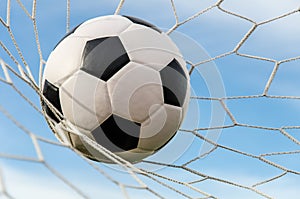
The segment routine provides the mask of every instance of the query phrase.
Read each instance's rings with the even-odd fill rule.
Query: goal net
[[[300,193],[299,187],[300,181],[300,77],[300,52],[299,1],[260,0],[245,0],[241,1],[225,0],[212,1],[156,0],[148,1],[128,0],[100,1],[56,0],[52,1],[30,0],[0,0],[0,198],[65,198],[174,198],[218,198],[222,199],[247,198],[298,198]],[[175,137],[161,151],[137,164],[131,164],[80,134],[80,136],[116,164],[96,163],[83,157],[68,145],[59,142],[47,124],[40,105],[40,98],[44,100],[40,89],[42,72],[50,53],[57,42],[73,27],[90,18],[111,14],[118,14],[135,16],[146,20],[158,26],[168,33],[181,50],[187,63],[191,79],[192,94],[189,109],[185,120]],[[65,124],[68,129],[72,132],[72,125]]]

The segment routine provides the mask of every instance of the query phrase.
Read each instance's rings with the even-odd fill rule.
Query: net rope
[[[291,156],[299,160],[300,148],[300,140],[289,131],[300,129],[300,126],[285,126],[279,127],[263,126],[241,123],[232,111],[228,103],[243,102],[243,100],[273,99],[283,101],[291,100],[300,101],[300,96],[294,96],[272,95],[268,93],[282,65],[288,63],[298,61],[300,56],[293,57],[281,60],[277,60],[264,57],[241,53],[240,50],[257,30],[258,28],[290,16],[299,14],[299,7],[284,14],[259,22],[228,10],[222,6],[226,0],[221,0],[183,20],[178,16],[178,10],[174,0],[169,0],[176,23],[168,30],[169,34],[186,24],[213,10],[237,18],[253,25],[231,51],[223,53],[206,60],[196,63],[187,60],[187,64],[191,66],[190,75],[194,73],[196,69],[207,63],[214,62],[233,55],[253,60],[257,60],[273,65],[273,69],[262,92],[255,95],[229,96],[220,98],[204,96],[192,96],[190,100],[216,102],[222,107],[229,119],[230,123],[222,126],[204,127],[193,129],[180,129],[180,132],[194,135],[197,139],[208,143],[213,146],[211,150],[204,154],[192,158],[182,163],[166,163],[144,160],[143,164],[162,166],[175,171],[174,176],[141,168],[122,159],[78,132],[68,123],[64,124],[64,130],[80,135],[85,141],[116,163],[130,176],[131,182],[121,182],[112,171],[107,171],[101,163],[95,163],[81,156],[69,146],[38,135],[28,128],[31,124],[21,122],[11,111],[9,107],[0,104],[0,114],[9,120],[16,127],[21,131],[13,132],[0,132],[9,136],[22,132],[30,139],[36,155],[32,157],[12,154],[0,151],[0,198],[14,198],[15,193],[6,184],[6,180],[11,177],[6,175],[6,167],[1,164],[6,160],[14,160],[23,162],[40,164],[81,198],[97,198],[86,193],[84,189],[60,172],[43,154],[42,143],[72,151],[81,158],[100,175],[117,187],[124,198],[132,198],[132,190],[144,194],[149,194],[151,198],[167,198],[171,195],[180,198],[223,198],[201,187],[201,183],[214,183],[223,184],[232,188],[245,190],[247,194],[253,193],[253,198],[274,198],[270,192],[265,192],[261,187],[275,182],[291,174],[300,179],[300,169],[296,162],[290,167],[276,162],[273,158],[284,156]],[[7,31],[0,34],[8,34],[13,45],[6,44],[5,41],[0,41],[0,45],[2,49],[0,56],[0,87],[8,87],[10,92],[14,92],[35,111],[43,118],[43,112],[32,96],[28,96],[23,92],[24,84],[20,87],[14,82],[23,82],[28,89],[35,91],[35,98],[42,98],[49,107],[59,116],[63,117],[41,94],[40,86],[43,68],[46,62],[44,57],[39,39],[37,8],[37,0],[33,0],[31,13],[24,5],[21,0],[15,0],[32,23],[36,49],[39,57],[39,74],[35,74],[32,70],[34,66],[24,58],[23,51],[15,37],[11,21],[12,10],[11,6],[12,0],[8,0],[1,3],[1,9],[6,3],[6,18],[0,18],[0,25]],[[265,179],[258,179],[253,183],[240,183],[235,178],[229,179],[208,174],[195,167],[217,150],[225,151],[229,154],[239,155],[240,158],[249,158],[260,164],[276,170],[277,174]],[[206,137],[203,133],[217,129],[228,130],[240,128],[243,135],[243,129],[263,130],[269,132],[270,136],[278,133],[296,145],[293,149],[286,151],[279,150],[273,152],[257,154],[247,152],[240,149],[219,143]],[[66,31],[70,31],[70,19],[72,15],[71,2],[67,0],[66,11]],[[121,0],[113,13],[119,15],[127,1]],[[183,179],[175,177],[179,173],[187,177]],[[0,93],[1,98],[7,95],[4,93]],[[34,77],[38,75],[38,82]],[[0,143],[6,141],[1,139]]]

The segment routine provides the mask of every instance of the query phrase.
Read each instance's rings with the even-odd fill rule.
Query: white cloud
[[[66,199],[81,199],[82,197],[56,177],[52,174],[45,170],[41,172],[38,168],[35,172],[26,170],[26,166],[24,169],[9,167],[11,166],[3,166],[2,171],[4,184],[8,193],[16,198],[45,199],[61,198]],[[100,193],[102,198],[120,198],[121,193],[115,185],[111,183],[108,187],[106,183],[97,184],[92,178],[91,180],[85,179],[76,179],[76,182],[71,182],[86,195],[91,198],[99,198]],[[72,174],[77,176],[77,173]],[[83,172],[82,170],[77,172]]]
[[[28,199],[51,199],[55,198],[70,199],[80,199],[84,198],[71,188],[46,169],[43,165],[37,166],[39,164],[26,163],[21,167],[13,166],[0,162],[1,169],[2,173],[0,173],[4,187],[8,194],[15,198]],[[71,170],[66,174],[60,171],[61,175],[65,178],[86,196],[91,199],[108,198],[127,198],[124,196],[129,195],[129,199],[140,199],[142,194],[144,199],[152,199],[154,195],[145,189],[137,189],[127,188],[126,193],[118,186],[107,179],[100,173],[96,172],[91,175],[91,171],[81,168]],[[111,175],[116,174],[112,177],[121,183],[127,183],[133,186],[138,186],[138,182],[128,174],[126,174],[113,170],[105,170]],[[2,185],[0,179],[0,197]],[[56,166],[60,165],[58,161]]]
[[[288,198],[291,199],[295,199],[299,198],[299,180],[297,176],[287,175],[276,180],[253,188],[260,192],[273,198],[280,199],[284,199]],[[258,194],[253,191],[224,183],[220,182],[209,180],[203,182],[196,185],[200,189],[221,199],[248,199],[265,198]],[[223,179],[239,184],[241,181],[243,186],[251,187],[255,181],[257,183],[269,179],[256,174],[236,172],[237,171],[232,171],[224,173],[220,170],[218,171],[211,171],[216,174],[215,177],[222,176],[222,180]]]

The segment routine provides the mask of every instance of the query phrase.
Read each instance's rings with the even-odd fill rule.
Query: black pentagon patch
[[[81,70],[82,70],[104,81],[108,80],[122,68],[131,61],[130,60],[125,50],[121,41],[118,37],[107,37],[103,38],[99,38],[94,40],[87,41],[83,54],[83,64]]]
[[[173,59],[167,66],[160,71],[160,74],[162,82],[163,87],[164,99],[164,103],[180,107],[182,107],[183,104],[185,99],[187,87],[187,77],[179,63],[176,59]]]
[[[43,94],[48,101],[62,114],[62,110],[60,102],[59,93],[59,88],[58,88],[46,80],[45,81],[43,89]],[[42,102],[42,105],[47,115],[56,122],[59,123],[60,121],[51,110],[48,105],[47,106],[45,102]]]
[[[162,31],[154,25],[150,23],[135,17],[130,16],[126,16],[122,15],[127,18],[134,23],[138,24],[143,25],[152,29],[160,33],[162,33]]]
[[[139,140],[141,124],[133,122],[123,118],[116,115],[112,115],[104,122],[97,128],[92,132],[92,134],[98,144],[99,144],[112,152],[119,152],[131,150],[137,148]]]
[[[76,29],[82,24],[80,24],[74,28],[70,31],[58,42],[54,48],[54,49],[66,38],[76,31]]]

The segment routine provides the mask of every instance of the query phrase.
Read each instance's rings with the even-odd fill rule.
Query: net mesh
[[[198,6],[191,6],[184,2],[168,1],[164,10],[170,13],[170,18],[162,16],[162,20],[169,20],[173,23],[167,31],[169,35],[178,29],[204,45],[213,58],[197,61],[187,60],[191,77],[208,64],[213,62],[217,64],[224,81],[227,95],[220,97],[201,93],[191,97],[191,101],[200,104],[201,119],[197,128],[183,127],[179,133],[195,138],[190,147],[178,160],[169,163],[145,159],[141,164],[134,165],[116,156],[82,135],[82,138],[117,164],[109,166],[87,160],[70,147],[57,141],[46,124],[39,100],[41,98],[51,107],[40,91],[42,71],[45,64],[46,54],[50,51],[51,45],[46,38],[51,34],[51,27],[58,25],[62,32],[70,30],[72,16],[76,17],[81,10],[75,5],[83,6],[78,2],[57,2],[58,7],[54,2],[1,0],[0,22],[1,27],[0,82],[0,198],[52,198],[56,196],[67,198],[97,198],[101,197],[118,198],[209,198],[297,198],[300,192],[297,186],[300,179],[299,103],[300,102],[297,72],[300,58],[299,51],[299,40],[293,40],[298,31],[296,22],[299,16],[299,8],[297,2],[282,12],[261,21],[259,7],[264,7],[256,1],[251,6],[258,9],[256,15],[239,12],[240,3],[224,0],[212,2],[194,3]],[[137,1],[133,5],[138,6],[132,8],[130,0],[111,3],[107,1],[88,3],[87,7],[108,5],[106,10],[100,13],[111,14],[130,13],[132,9],[139,9]],[[212,104],[219,106],[226,116],[224,125],[214,126],[201,121],[211,117],[210,112],[205,109]],[[53,13],[57,6],[57,12],[64,13],[64,20],[58,19],[51,14],[54,19],[50,22],[48,11]],[[222,134],[215,140],[208,134],[222,129]],[[204,32],[217,36],[215,39],[200,38]],[[67,122],[63,128],[79,135]],[[205,143],[210,146],[206,152],[198,153]],[[265,6],[262,12],[269,13],[273,6]],[[229,31],[240,26],[239,34]],[[40,12],[43,3],[49,8]],[[191,85],[196,89],[200,80]],[[49,27],[40,25],[52,22]],[[155,7],[149,6],[149,10],[155,11]],[[220,16],[211,19],[209,15]],[[270,50],[275,50],[274,54],[270,55]],[[160,3],[153,1],[153,5]]]

